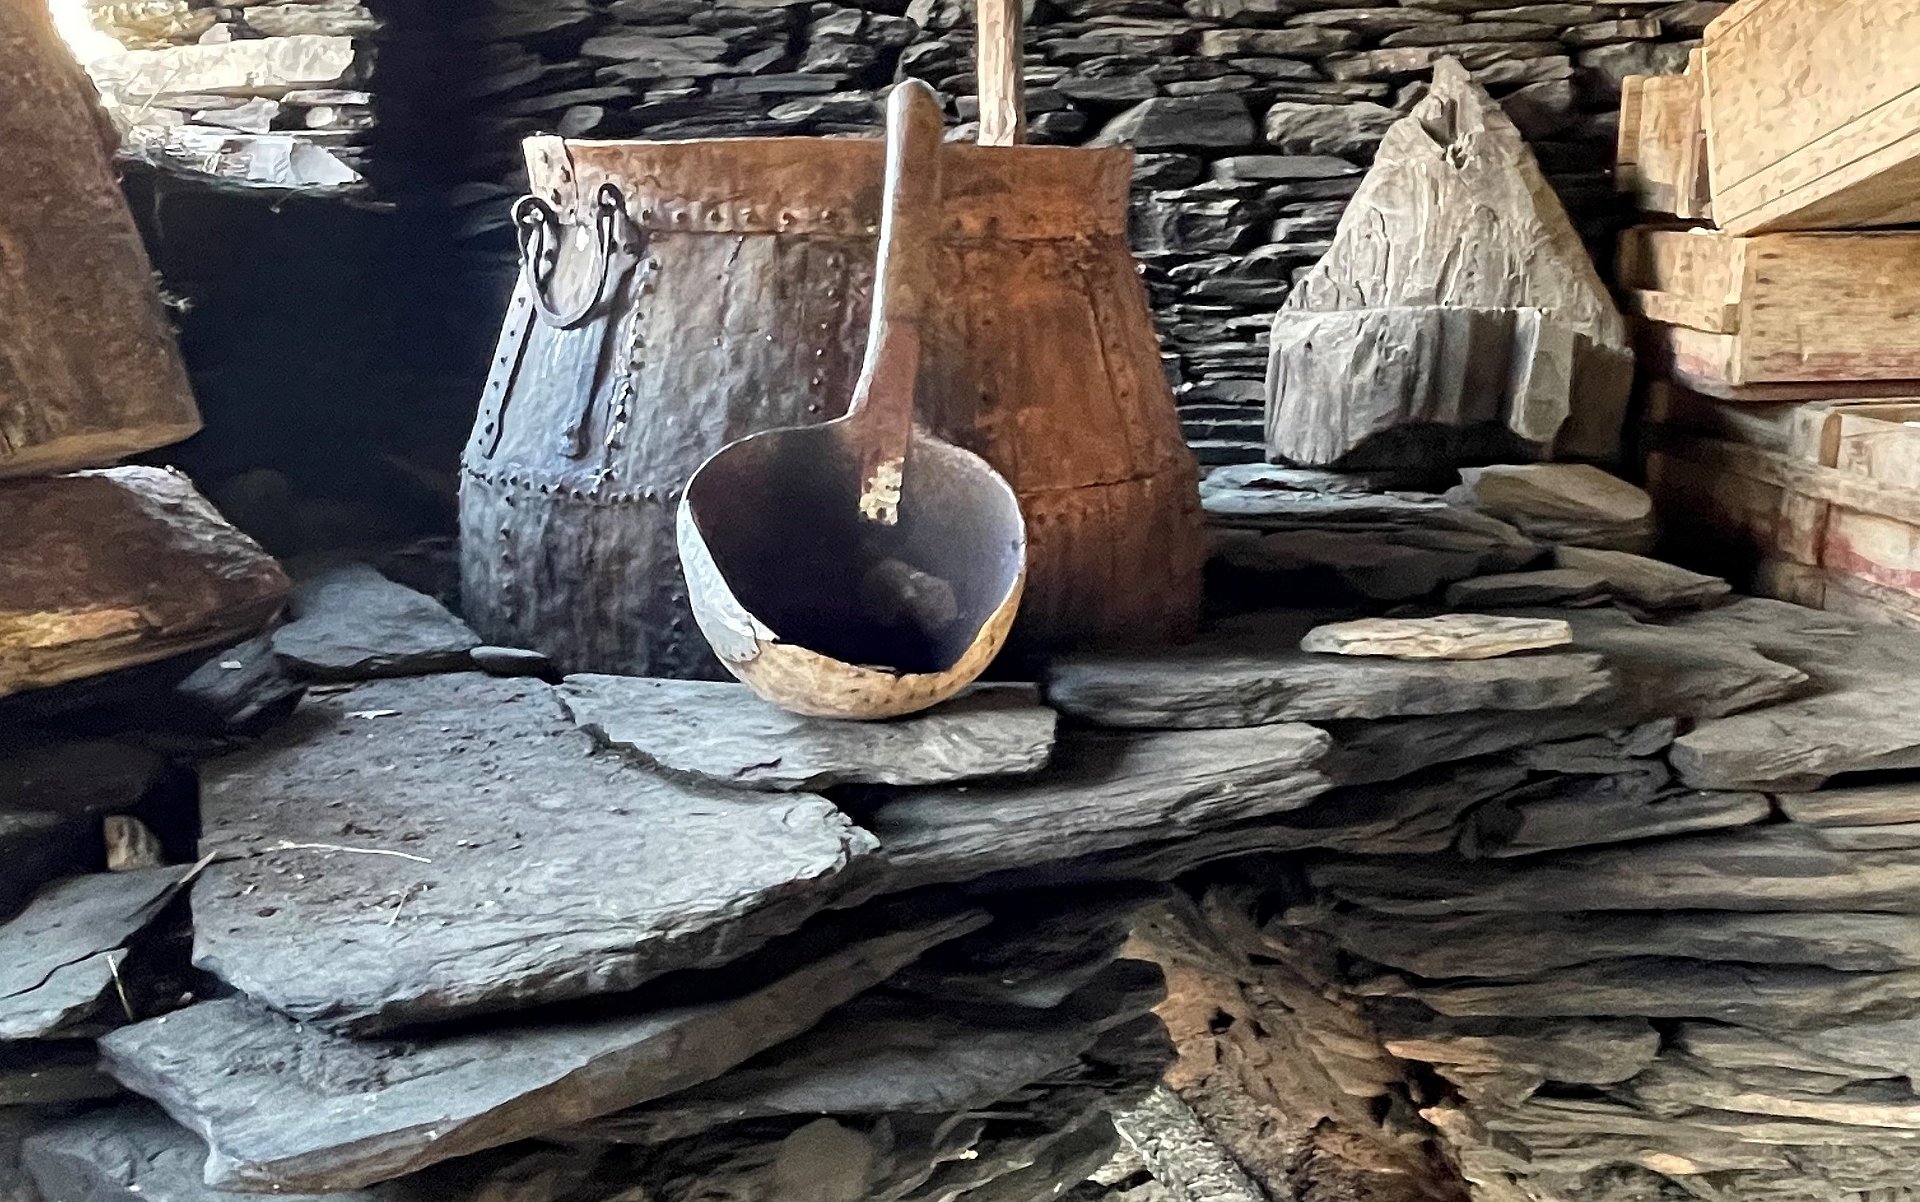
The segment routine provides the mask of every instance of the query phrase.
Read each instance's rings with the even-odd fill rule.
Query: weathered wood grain
[[[1713,216],[1705,112],[1705,84],[1700,52],[1694,52],[1687,71],[1678,75],[1631,76],[1622,81],[1616,188],[1630,195],[1640,210],[1711,222]]]
[[[1563,207],[1512,120],[1456,59],[1436,62],[1430,93],[1384,135],[1369,174],[1345,210],[1328,252],[1295,286],[1275,321],[1267,400],[1269,451],[1277,458],[1313,465],[1373,466],[1515,457],[1514,446],[1546,454],[1564,429],[1570,432],[1566,452],[1598,458],[1614,456],[1630,378],[1625,325]]]
[[[179,441],[200,429],[199,415],[152,277],[150,261],[114,174],[110,131],[90,83],[58,36],[45,5],[23,4],[0,12],[0,49],[10,79],[0,106],[0,143],[7,145],[10,167],[0,182],[0,311],[7,316],[0,334],[0,478],[108,465],[123,457]]]
[[[1707,28],[1704,63],[1714,206],[1719,224],[1733,232],[1851,228],[1908,223],[1920,218],[1920,152],[1912,135],[1920,114],[1920,56],[1914,52],[1920,5],[1903,0],[1748,0]]]
[[[1703,377],[1722,390],[1761,385],[1909,381],[1920,378],[1920,341],[1911,328],[1903,298],[1907,282],[1920,267],[1920,234],[1904,231],[1792,233],[1742,237],[1719,231],[1665,230],[1643,226],[1621,235],[1615,273],[1641,315],[1674,330],[1662,330],[1680,367],[1690,379]]]
[[[180,473],[158,468],[130,467],[0,483],[0,530],[7,531],[8,550],[0,564],[0,696],[84,678],[239,639],[263,625],[278,608],[289,584],[279,566],[254,542],[226,523]]]

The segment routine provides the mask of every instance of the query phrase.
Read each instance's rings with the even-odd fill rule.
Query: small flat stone
[[[604,745],[635,755],[666,770],[732,786],[771,791],[809,790],[844,784],[922,785],[1033,772],[1044,766],[1053,747],[1056,713],[1041,704],[1032,685],[981,685],[929,711],[891,722],[849,722],[796,716],[760,700],[743,684],[593,675],[569,676],[558,694],[576,722]]]
[[[202,765],[203,847],[220,854],[195,889],[195,963],[287,1015],[362,1031],[626,989],[662,972],[719,964],[788,931],[853,888],[849,870],[873,852],[873,840],[826,800],[802,793],[774,799],[673,780],[595,749],[544,683],[468,673],[373,682],[308,700],[293,720],[250,749]]]
[[[155,869],[136,872],[89,875],[55,883],[40,891],[22,913],[0,928],[0,1040],[46,1039],[84,1026],[102,1013],[129,943],[151,925],[179,889],[185,869]]]
[[[470,629],[435,600],[386,578],[368,565],[356,563],[333,568],[296,585],[288,606],[293,620],[272,633],[273,652],[302,674],[318,679],[351,680],[457,670],[469,666],[468,653],[480,642]]]
[[[236,998],[207,1002],[119,1031],[101,1042],[107,1068],[124,1085],[155,1100],[210,1145],[204,1180],[216,1189],[279,1193],[350,1190],[402,1176],[433,1164],[613,1113],[700,1084],[811,1026],[824,1015],[897,971],[927,949],[986,921],[977,912],[931,919],[881,910],[831,919],[731,972],[681,975],[594,1015],[411,1041],[351,1040],[300,1024]]]
[[[1284,724],[1246,729],[1122,735],[1091,733],[1062,738],[1048,771],[1030,780],[904,790],[879,803],[862,823],[878,837],[892,871],[888,884],[897,889],[976,879],[993,873],[1032,869],[1139,844],[1152,843],[1299,808],[1331,786],[1315,766],[1329,747],[1326,735],[1308,725]]]
[[[1572,644],[1573,628],[1563,621],[1503,617],[1474,614],[1452,614],[1420,619],[1363,619],[1320,626],[1308,632],[1299,643],[1303,651],[1336,655],[1413,659],[1480,660]]]
[[[550,675],[554,670],[551,660],[543,653],[525,649],[484,645],[473,647],[468,654],[473,666],[491,675],[510,678],[523,677],[542,677]]]
[[[1322,617],[1303,610],[1233,618],[1191,645],[1152,652],[1099,652],[1067,656],[1050,666],[1046,688],[1049,702],[1072,716],[1103,726],[1164,729],[1253,726],[1274,722],[1367,719],[1477,711],[1552,709],[1598,699],[1611,690],[1614,679],[1598,655],[1566,654],[1494,658],[1481,661],[1407,661],[1357,658],[1335,659],[1300,650],[1301,639]]]
[[[1551,542],[1634,552],[1643,552],[1655,541],[1656,527],[1651,498],[1643,489],[1584,463],[1533,463],[1461,469],[1462,484],[1447,494],[1448,500],[1512,524],[1523,533]]]
[[[1533,606],[1583,606],[1602,603],[1609,595],[1608,581],[1598,574],[1574,569],[1556,568],[1525,572],[1496,574],[1458,582],[1448,587],[1444,596],[1448,605],[1463,608],[1495,608]]]

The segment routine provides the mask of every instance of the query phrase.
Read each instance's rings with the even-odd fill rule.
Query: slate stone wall
[[[1190,436],[1205,462],[1254,458],[1268,324],[1296,272],[1320,256],[1384,129],[1418,100],[1435,57],[1457,55],[1508,105],[1598,251],[1627,216],[1610,189],[1620,79],[1627,74],[1680,71],[1706,23],[1728,6],[1715,0],[1519,4],[1505,0],[1036,0],[1029,4],[1027,76],[1032,141],[1062,144],[1130,144],[1140,153],[1133,234]],[[480,294],[494,296],[509,274],[503,201],[523,188],[516,141],[527,133],[659,138],[792,134],[857,135],[877,132],[885,86],[901,74],[927,79],[945,95],[962,137],[975,114],[972,12],[967,0],[882,0],[781,4],[760,0],[580,0],[531,8],[499,0],[458,26],[477,68],[458,102],[471,135],[461,187],[462,231],[493,265]]]

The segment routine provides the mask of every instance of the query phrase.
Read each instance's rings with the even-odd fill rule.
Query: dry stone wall
[[[1161,325],[1167,362],[1195,448],[1211,463],[1256,458],[1268,325],[1296,273],[1321,255],[1385,128],[1417,102],[1436,58],[1457,56],[1509,107],[1592,244],[1601,249],[1623,217],[1610,185],[1620,79],[1627,74],[1680,71],[1706,23],[1728,5],[1712,0],[1521,4],[1503,0],[1035,0],[1029,6],[1026,71],[1032,141],[1059,144],[1130,144],[1138,153],[1133,239]],[[902,74],[928,80],[945,95],[957,137],[968,137],[975,114],[972,7],[963,0],[871,0],[865,5],[727,0],[577,0],[537,6],[496,1],[457,26],[474,69],[455,98],[472,134],[455,199],[493,296],[510,271],[505,201],[525,187],[516,144],[527,133],[653,138],[876,133],[885,86]]]

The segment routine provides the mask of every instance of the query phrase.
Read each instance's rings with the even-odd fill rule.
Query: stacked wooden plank
[[[1908,620],[1920,613],[1920,578],[1909,569],[1912,518],[1920,515],[1920,479],[1903,477],[1897,465],[1920,411],[1898,398],[1920,397],[1920,330],[1910,317],[1920,298],[1920,230],[1891,228],[1920,219],[1912,197],[1920,166],[1920,3],[1843,0],[1742,0],[1708,27],[1702,49],[1680,76],[1630,80],[1623,93],[1617,184],[1654,218],[1621,237],[1615,279],[1636,322],[1636,345],[1656,375],[1649,407],[1648,478],[1675,531],[1706,535],[1692,550],[1719,547],[1718,568],[1752,570],[1754,587],[1768,594],[1850,612]]]

